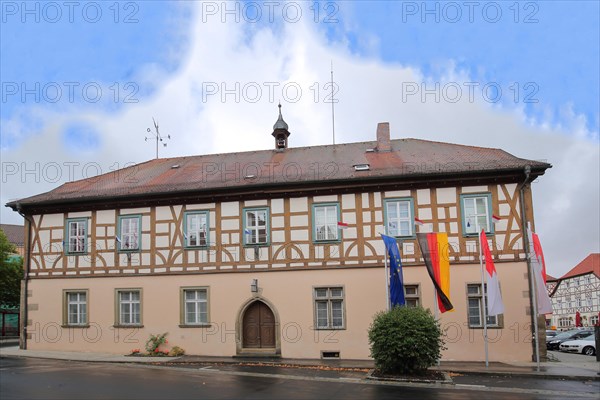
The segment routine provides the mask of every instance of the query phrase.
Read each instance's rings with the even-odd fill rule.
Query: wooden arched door
[[[273,313],[269,307],[264,303],[260,301],[255,301],[245,310],[243,318],[242,340],[244,348],[275,348],[276,344],[275,339],[275,318]]]

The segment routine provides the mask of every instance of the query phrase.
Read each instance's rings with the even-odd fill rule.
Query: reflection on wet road
[[[407,386],[369,382],[357,382],[354,377],[323,378],[319,379],[309,376],[257,376],[245,371],[212,371],[199,369],[164,368],[102,363],[91,363],[19,358],[1,358],[0,363],[0,399],[92,399],[115,398],[140,399],[196,399],[200,398],[221,399],[303,399],[326,398],[359,399],[442,399],[446,400],[461,399],[553,399],[564,398],[564,393],[560,396],[552,396],[547,393],[529,393],[499,392],[469,388]]]

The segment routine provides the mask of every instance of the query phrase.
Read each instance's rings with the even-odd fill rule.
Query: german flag
[[[449,298],[450,285],[449,266],[449,247],[447,233],[417,233],[418,240],[427,270],[436,290],[439,310],[443,313],[452,310],[453,306]]]

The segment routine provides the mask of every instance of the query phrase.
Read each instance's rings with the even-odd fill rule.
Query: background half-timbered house
[[[576,314],[580,313],[581,326],[590,327],[598,324],[600,315],[600,253],[591,253],[584,259],[560,278],[547,281],[547,285],[549,289],[554,311],[552,315],[547,316],[550,325],[562,330],[576,328]]]

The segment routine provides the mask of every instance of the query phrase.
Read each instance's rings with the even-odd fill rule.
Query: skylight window
[[[370,165],[368,164],[355,164],[354,167],[355,171],[366,171],[370,170]]]

